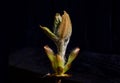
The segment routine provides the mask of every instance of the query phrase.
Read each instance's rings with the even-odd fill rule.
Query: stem
[[[61,83],[61,79],[56,79],[56,83]]]
[[[57,50],[59,55],[63,57],[61,58],[64,60],[64,64],[66,60],[65,55],[67,46],[69,42],[70,38],[66,38],[68,39],[61,39],[56,42]]]

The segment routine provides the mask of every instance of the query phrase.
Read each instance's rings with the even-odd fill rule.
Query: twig
[[[56,83],[61,83],[61,79],[56,79]]]

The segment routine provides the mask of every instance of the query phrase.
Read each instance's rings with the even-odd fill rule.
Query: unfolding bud
[[[65,74],[64,73],[70,69],[72,61],[77,57],[78,53],[81,50],[78,48],[74,49],[70,54],[68,58],[67,63],[66,62],[65,55],[66,49],[70,39],[70,37],[72,33],[72,26],[71,21],[69,15],[65,10],[64,13],[61,17],[59,13],[56,13],[54,22],[53,33],[49,28],[41,26],[40,26],[41,28],[49,38],[53,40],[57,47],[57,49],[58,53],[56,54],[54,54],[53,50],[49,47],[47,45],[45,46],[44,47],[46,53],[51,63],[52,67],[55,72],[55,74],[52,74],[59,77],[60,76],[69,76]]]
[[[64,67],[64,63],[63,59],[60,55],[56,55],[56,59],[57,67],[57,73],[59,74],[63,74]]]
[[[62,21],[59,26],[57,33],[60,38],[62,38],[66,39],[66,37],[70,37],[72,32],[72,26],[71,21],[69,15],[65,10],[64,13],[62,16]]]

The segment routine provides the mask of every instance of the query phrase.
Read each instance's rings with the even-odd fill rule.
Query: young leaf
[[[57,65],[56,58],[54,54],[53,50],[46,45],[45,47],[44,45],[45,52],[46,52],[49,59],[51,63],[52,67],[55,72],[57,72]]]
[[[66,64],[64,69],[64,73],[70,69],[72,61],[77,57],[78,53],[80,50],[81,49],[77,48],[73,50],[70,54],[68,58],[68,62]]]
[[[48,37],[54,41],[57,41],[58,37],[53,33],[51,31],[49,28],[40,26]]]
[[[80,50],[81,49],[77,48],[73,50],[70,54],[68,58],[68,62],[66,63],[70,63],[68,64],[72,63],[73,60],[77,57],[78,53]]]
[[[44,46],[45,51],[47,54],[47,55],[51,62],[53,62],[55,57],[54,54],[53,50],[50,48],[48,47],[50,46],[45,45],[47,46]]]
[[[64,68],[63,73],[67,72],[71,67],[71,64],[67,63]]]
[[[63,59],[60,55],[56,55],[57,68],[57,70],[58,74],[62,74],[63,72],[64,67],[64,63]]]
[[[71,36],[72,30],[72,25],[69,15],[65,10],[64,13],[62,16],[62,21],[59,26],[58,31],[58,35],[60,38],[64,38],[65,39]]]
[[[57,31],[60,24],[62,20],[62,18],[59,13],[56,13],[54,21],[54,25],[53,30],[54,34],[57,34]]]

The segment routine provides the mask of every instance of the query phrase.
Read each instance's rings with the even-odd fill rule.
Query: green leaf
[[[54,34],[57,34],[57,31],[60,24],[62,20],[62,18],[59,13],[56,13],[54,21],[54,25],[53,30]]]
[[[47,55],[51,62],[54,61],[54,56],[55,58],[53,50],[50,48],[48,47],[50,46],[45,45],[47,46],[44,46],[45,51],[47,54]]]
[[[67,63],[64,68],[63,73],[67,72],[71,67],[71,66],[72,65]]]
[[[57,72],[58,74],[62,74],[63,72],[64,66],[64,62],[61,56],[60,55],[56,55],[56,61],[57,65],[56,69],[57,67]]]
[[[53,34],[49,28],[40,26],[47,36],[54,41],[57,41],[58,39],[58,38],[54,33]]]
[[[71,64],[76,57],[77,57],[78,53],[80,50],[81,49],[77,48],[73,50],[70,54],[68,58],[68,62],[66,64],[64,69],[64,73],[70,69],[71,65]]]
[[[53,50],[46,45],[47,46],[44,46],[45,51],[50,61],[55,72],[56,72],[56,58],[54,54]]]

